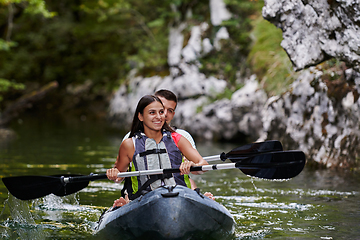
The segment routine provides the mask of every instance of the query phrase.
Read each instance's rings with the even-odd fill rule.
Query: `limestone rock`
[[[336,58],[345,62],[356,70],[360,71],[360,27],[359,23],[360,15],[360,4],[359,0],[336,0],[332,1],[322,0],[310,1],[288,0],[265,0],[265,4],[262,11],[263,17],[278,27],[283,31],[283,40],[281,45],[285,50],[293,63],[295,70],[300,70],[320,63],[330,58]]]
[[[357,147],[360,141],[360,134],[358,120],[360,117],[360,105],[359,92],[360,74],[355,73],[351,70],[347,70],[348,76],[348,82],[343,84],[340,88],[336,89],[331,85],[339,83],[327,82],[322,79],[323,72],[313,68],[304,71],[298,79],[291,85],[291,90],[279,97],[269,99],[263,111],[263,126],[267,139],[278,139],[282,141],[286,149],[299,149],[305,152],[309,160],[316,162],[327,167],[343,167],[347,168],[356,166],[356,160],[360,155],[360,149]],[[334,93],[333,91],[345,90],[343,93]],[[332,97],[342,95],[343,97],[339,99]],[[355,82],[354,86],[351,82]]]

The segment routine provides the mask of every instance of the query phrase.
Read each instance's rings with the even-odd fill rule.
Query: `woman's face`
[[[149,129],[157,131],[157,130],[161,130],[165,122],[165,118],[164,109],[163,105],[159,102],[155,101],[144,108],[143,114],[139,113],[138,116],[139,120],[143,122],[144,128],[149,128]]]

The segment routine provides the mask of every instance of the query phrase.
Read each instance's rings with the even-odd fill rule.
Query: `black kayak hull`
[[[176,186],[174,189],[163,187],[157,189],[146,194],[118,209],[108,211],[100,218],[96,228],[96,235],[101,239],[205,239],[229,239],[233,237],[235,223],[233,217],[224,206],[188,188],[181,186]]]

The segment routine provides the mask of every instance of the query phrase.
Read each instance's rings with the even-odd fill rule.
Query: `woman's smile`
[[[157,121],[153,121],[154,124],[160,124],[162,127],[163,121],[159,120]]]

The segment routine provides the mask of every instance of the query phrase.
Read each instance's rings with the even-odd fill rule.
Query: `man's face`
[[[159,98],[162,102],[164,106],[165,114],[165,120],[169,125],[175,114],[176,102],[172,101],[170,101],[162,97],[159,97]]]

